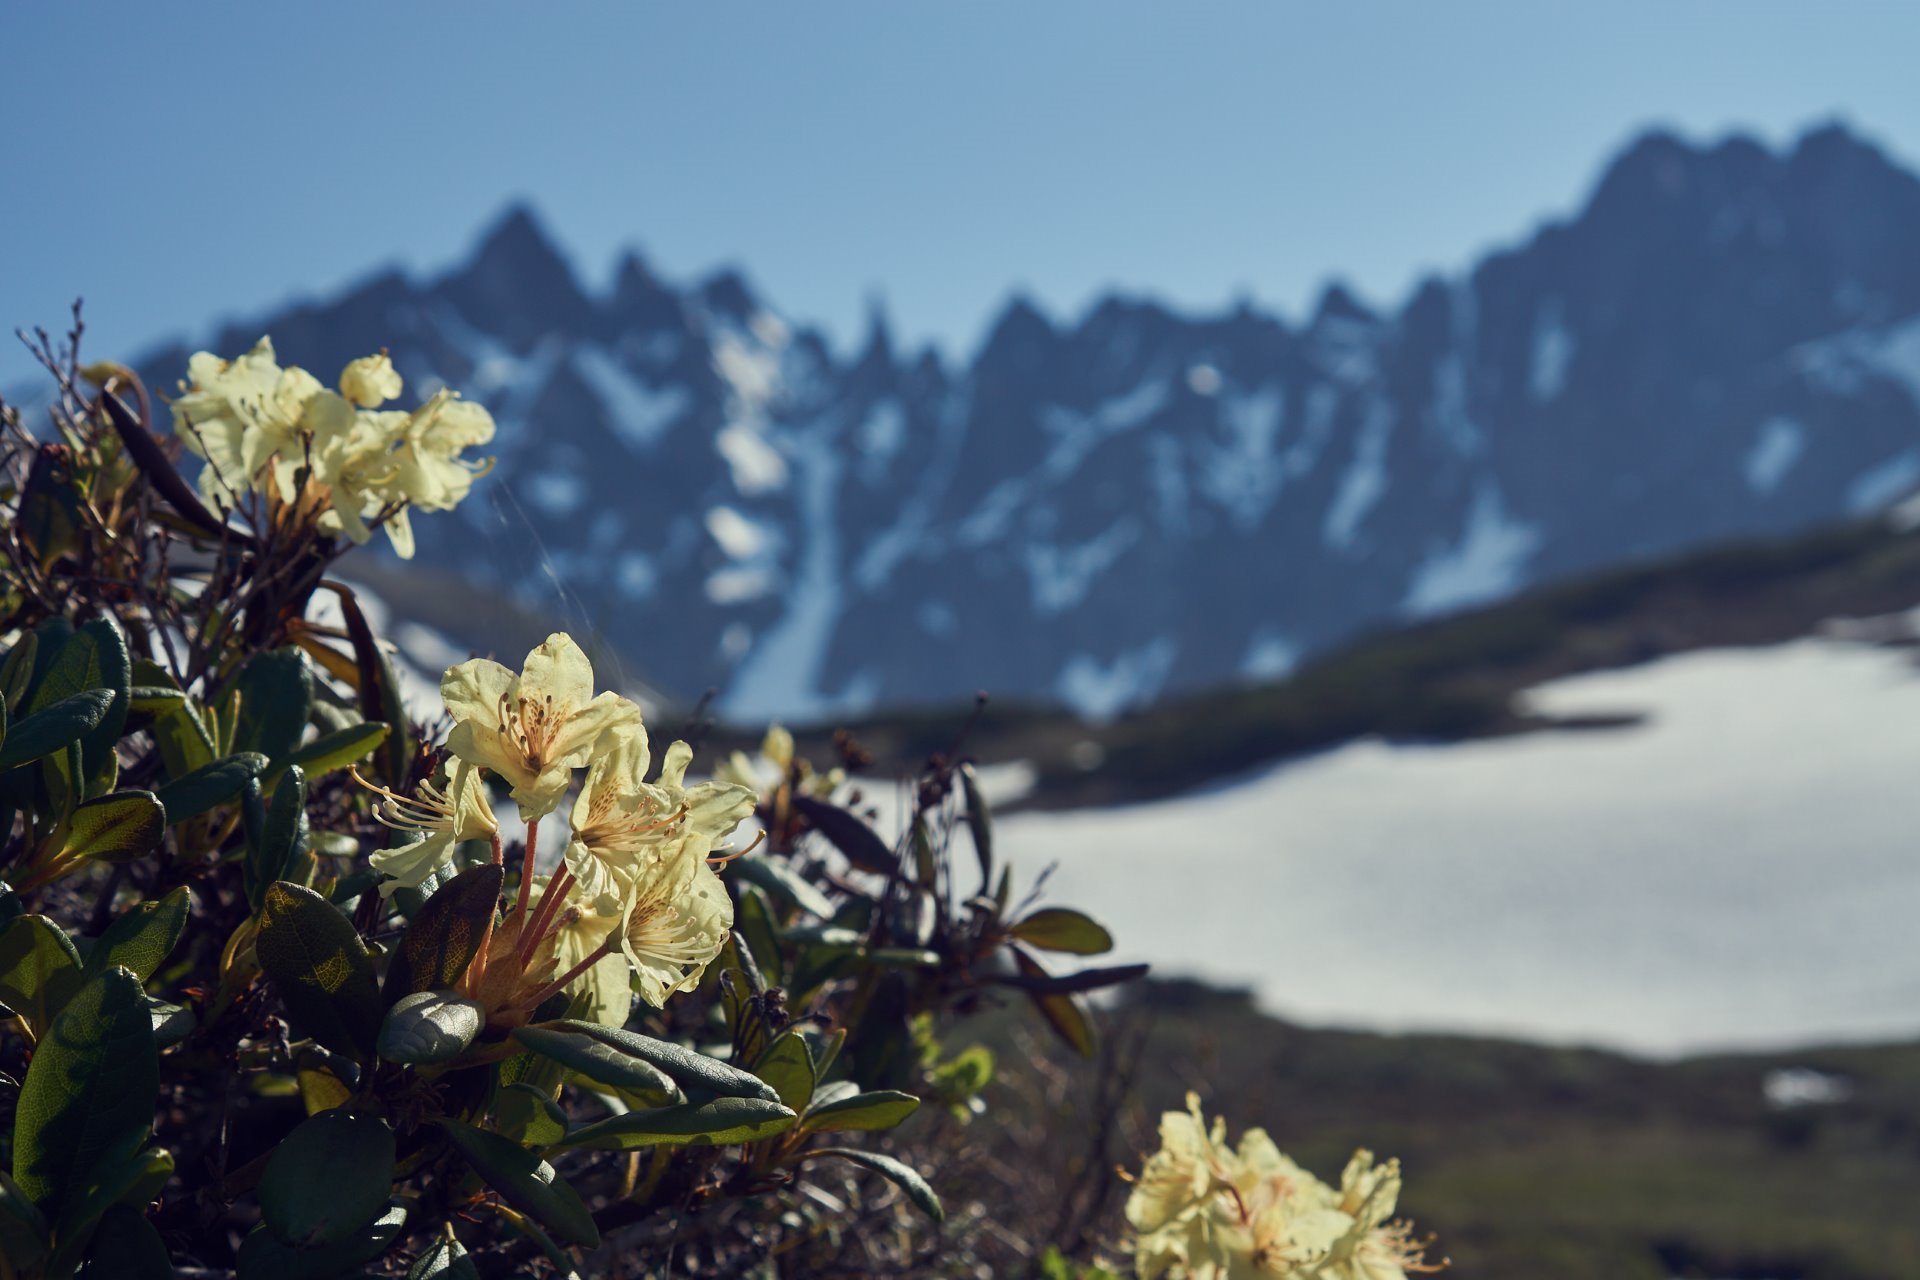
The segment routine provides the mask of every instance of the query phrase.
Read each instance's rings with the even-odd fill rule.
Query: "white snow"
[[[1117,810],[1006,815],[997,826],[1004,855],[1029,877],[1057,860],[1049,897],[1088,910],[1114,930],[1123,960],[1254,986],[1266,1008],[1306,1022],[1512,1034],[1666,1054],[1920,1033],[1920,950],[1912,946],[1912,920],[1920,910],[1920,861],[1912,851],[1920,804],[1911,776],[1920,752],[1920,682],[1904,655],[1821,638],[1760,650],[1710,651],[1558,682],[1535,691],[1534,704],[1554,714],[1648,711],[1648,724],[1617,730],[1538,734],[1443,747],[1396,747],[1365,741],[1185,797]]]
[[[580,477],[570,472],[553,470],[545,470],[526,476],[521,485],[528,500],[549,517],[558,518],[571,514],[581,506],[586,497],[586,486]]]
[[[1210,397],[1215,395],[1219,392],[1222,382],[1221,376],[1216,368],[1208,364],[1201,363],[1190,366],[1186,375],[1186,380],[1189,387],[1195,394]]]
[[[772,547],[776,534],[764,525],[743,515],[732,507],[715,506],[706,513],[705,524],[708,531],[725,554],[737,561],[751,560],[769,551]]]
[[[1818,387],[1836,394],[1857,395],[1870,376],[1892,381],[1901,388],[1916,405],[1920,407],[1920,315],[1888,326],[1852,330],[1802,346],[1793,353],[1798,366]]]
[[[1276,446],[1284,425],[1284,400],[1281,388],[1271,387],[1252,392],[1228,394],[1219,400],[1218,418],[1225,439],[1203,447],[1197,484],[1208,497],[1226,510],[1235,526],[1245,533],[1256,528],[1278,495],[1286,478]]]
[[[1379,326],[1354,316],[1324,318],[1312,333],[1313,353],[1320,365],[1334,380],[1353,387],[1365,386],[1374,382],[1378,369],[1377,344],[1381,334]]]
[[[885,477],[888,463],[899,453],[907,438],[907,422],[904,410],[898,399],[884,398],[875,403],[862,421],[856,433],[862,479],[875,484]]]
[[[1526,563],[1543,541],[1538,527],[1516,520],[1506,510],[1499,489],[1490,482],[1477,491],[1458,542],[1429,554],[1414,574],[1401,606],[1403,613],[1418,617],[1446,612],[1509,595],[1524,583]]]
[[[1264,630],[1253,635],[1239,669],[1239,674],[1244,678],[1254,680],[1277,680],[1291,672],[1301,657],[1300,647],[1281,636]]]
[[[1326,514],[1322,532],[1325,544],[1345,551],[1352,547],[1361,524],[1389,487],[1385,467],[1386,450],[1394,421],[1394,410],[1384,401],[1376,400],[1369,407],[1358,434],[1353,457]]]
[[[1794,419],[1777,416],[1764,421],[1759,428],[1753,445],[1743,460],[1743,471],[1749,488],[1756,494],[1765,495],[1773,492],[1802,457],[1808,444],[1806,428]]]
[[[1920,449],[1908,449],[1869,468],[1857,476],[1849,488],[1845,499],[1848,510],[1857,514],[1870,512],[1890,505],[1920,486]]]
[[[1286,473],[1295,476],[1305,475],[1313,470],[1331,436],[1339,399],[1338,390],[1322,382],[1313,386],[1307,393],[1303,428],[1294,443],[1286,452],[1284,460]]]
[[[584,346],[573,354],[573,367],[595,393],[607,411],[611,427],[633,449],[644,450],[654,446],[691,407],[690,392],[683,386],[651,387],[610,354],[596,346]]]
[[[1535,318],[1529,375],[1529,385],[1534,401],[1544,405],[1558,398],[1566,384],[1568,370],[1576,349],[1576,342],[1565,321],[1563,305],[1557,297],[1544,300]]]
[[[788,479],[787,463],[778,450],[755,428],[740,424],[733,424],[722,428],[716,437],[716,447],[728,464],[735,487],[745,497],[783,489]]]
[[[1023,558],[1029,576],[1032,602],[1036,613],[1044,616],[1063,612],[1083,603],[1096,579],[1109,568],[1141,537],[1139,521],[1124,516],[1094,538],[1082,543],[1064,547],[1040,543],[1029,544]]]
[[[658,572],[651,558],[644,553],[636,551],[626,551],[621,553],[615,562],[614,581],[617,589],[625,596],[635,599],[644,598],[652,594],[658,584]]]
[[[1056,680],[1054,693],[1084,719],[1093,723],[1104,722],[1151,698],[1164,684],[1178,649],[1172,638],[1160,637],[1138,648],[1120,653],[1107,663],[1085,653],[1074,654]]]
[[[1772,1068],[1763,1075],[1762,1094],[1769,1106],[1776,1110],[1789,1110],[1802,1107],[1834,1105],[1847,1100],[1853,1093],[1852,1084],[1846,1077],[1805,1067]]]
[[[704,584],[705,593],[710,601],[717,605],[731,605],[762,598],[775,590],[778,584],[776,570],[772,565],[758,564],[729,566],[715,571],[709,575]]]

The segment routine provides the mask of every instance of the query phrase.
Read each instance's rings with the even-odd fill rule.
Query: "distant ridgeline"
[[[1745,139],[1700,149],[1663,134],[1641,138],[1608,169],[1582,211],[1456,277],[1427,281],[1394,313],[1373,314],[1333,287],[1303,327],[1251,309],[1198,319],[1116,296],[1067,325],[1015,300],[968,364],[895,348],[881,318],[851,359],[777,317],[731,272],[676,289],[629,255],[606,292],[587,292],[527,211],[510,211],[463,267],[438,280],[382,275],[337,298],[231,326],[205,345],[234,356],[269,332],[285,359],[326,371],[387,342],[412,398],[444,382],[484,401],[498,419],[500,465],[450,523],[421,537],[416,565],[479,585],[557,595],[643,678],[676,673],[689,700],[714,685],[729,716],[806,718],[971,695],[1063,702],[1094,718],[1173,692],[1273,676],[1352,633],[1487,601],[1557,575],[1746,534],[1777,533],[1894,502],[1920,481],[1920,182],[1845,130],[1827,128],[1779,156]],[[139,362],[153,386],[172,387],[190,348],[180,345]]]

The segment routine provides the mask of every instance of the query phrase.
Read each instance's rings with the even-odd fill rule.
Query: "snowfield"
[[[1123,809],[1011,815],[998,824],[1001,851],[1028,878],[1057,861],[1047,898],[1089,910],[1114,929],[1122,959],[1252,987],[1265,1009],[1305,1023],[1500,1034],[1661,1054],[1920,1035],[1920,683],[1906,654],[1837,640],[1809,639],[1769,649],[1700,652],[1633,669],[1570,678],[1535,691],[1534,705],[1552,714],[1635,712],[1648,718],[1636,727],[1547,733],[1451,746],[1408,747],[1365,741],[1189,796]]]

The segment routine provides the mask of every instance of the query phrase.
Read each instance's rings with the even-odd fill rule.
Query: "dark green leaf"
[[[156,1047],[162,1050],[185,1039],[197,1024],[196,1016],[191,1010],[159,1000],[150,998],[150,1010]]]
[[[1096,1033],[1087,1014],[1071,994],[1047,994],[1033,990],[1028,996],[1036,1010],[1063,1041],[1082,1057],[1093,1058],[1097,1045]],[[1046,980],[1049,976],[1038,963],[1017,947],[1010,949],[1022,976],[1030,980]]]
[[[623,1150],[656,1146],[683,1146],[693,1144],[727,1145],[759,1140],[788,1130],[798,1121],[795,1112],[779,1103],[759,1098],[724,1097],[705,1102],[630,1112],[572,1131],[558,1147],[606,1150]]]
[[[804,1110],[812,1096],[816,1082],[816,1072],[807,1043],[797,1031],[789,1029],[768,1045],[755,1064],[754,1073],[772,1087],[782,1104],[797,1112]]]
[[[188,889],[177,887],[159,900],[139,903],[115,919],[96,942],[87,956],[83,972],[88,977],[116,964],[129,969],[142,984],[150,979],[174,948],[185,929],[190,909]]]
[[[132,1205],[122,1204],[107,1209],[93,1234],[86,1267],[80,1274],[81,1280],[170,1280],[175,1274],[166,1248],[157,1230],[140,1209]]]
[[[129,709],[131,714],[157,718],[180,709],[186,702],[186,694],[176,687],[165,685],[135,685],[130,688]]]
[[[546,1024],[547,1028],[595,1040],[628,1056],[641,1059],[658,1068],[684,1089],[701,1089],[727,1096],[777,1100],[777,1095],[771,1087],[754,1075],[680,1045],[624,1030],[582,1021],[565,1020]],[[525,1042],[522,1032],[530,1027],[514,1033]]]
[[[407,1272],[407,1280],[480,1280],[479,1273],[466,1250],[457,1240],[447,1236],[434,1237]]]
[[[565,1113],[549,1095],[527,1083],[517,1082],[505,1085],[494,1098],[493,1111],[496,1131],[530,1147],[544,1148],[562,1140],[567,1133],[568,1121]]]
[[[822,891],[796,872],[786,860],[772,855],[744,857],[731,865],[730,872],[786,902],[821,919],[831,918],[834,912],[833,904]]]
[[[81,739],[104,721],[116,695],[108,689],[94,689],[81,692],[12,722],[0,747],[0,771],[52,754]]]
[[[57,1209],[67,1195],[81,1192],[101,1171],[128,1160],[145,1139],[158,1101],[158,1067],[147,1000],[137,978],[115,967],[84,982],[37,1046],[18,1099],[13,1157],[15,1182],[45,1210]]]
[[[214,743],[200,712],[190,698],[178,706],[158,716],[150,728],[160,752],[165,775],[171,779],[181,779],[212,763],[215,758]]]
[[[23,634],[0,663],[0,703],[9,714],[23,710],[36,667],[37,633],[29,631]]]
[[[380,1057],[396,1063],[421,1065],[450,1061],[462,1054],[479,1034],[485,1022],[484,1010],[476,1003],[448,990],[416,992],[403,997],[386,1013],[378,1038],[377,1050]]]
[[[42,915],[21,915],[0,929],[0,1004],[20,1015],[37,1037],[44,1037],[61,1011],[81,985],[82,964],[77,950],[69,937],[53,921]]]
[[[300,1249],[319,1249],[346,1242],[380,1217],[388,1206],[396,1154],[394,1131],[380,1118],[335,1108],[306,1119],[274,1147],[257,1186],[264,1223],[281,1242]]]
[[[1031,995],[1068,995],[1096,990],[1136,980],[1150,972],[1150,965],[1143,963],[1090,968],[1063,975],[1049,975],[1035,967],[1031,972],[1024,969],[1017,975],[995,975],[990,981],[1020,989]]]
[[[338,595],[359,673],[360,704],[364,720],[394,726],[375,762],[375,770],[390,786],[398,786],[406,780],[413,748],[408,720],[390,661],[378,643],[352,591],[341,584],[329,581],[325,584]]]
[[[122,731],[129,704],[131,663],[124,634],[115,620],[105,616],[82,625],[63,642],[49,648],[46,637],[42,635],[36,682],[29,705],[33,713],[48,709],[76,694],[106,689],[112,697],[100,720],[82,736],[84,778],[98,776]]]
[[[994,857],[992,819],[991,809],[980,787],[977,774],[971,764],[962,764],[959,770],[966,810],[965,816],[981,873],[981,892],[985,893],[992,880]]]
[[[250,902],[257,907],[263,903],[266,886],[280,880],[292,880],[306,850],[309,828],[305,805],[307,791],[304,773],[297,767],[290,767],[279,781],[263,816],[256,851],[252,850],[245,866],[245,880]],[[244,793],[249,802],[258,780],[248,778]]]
[[[385,1252],[404,1228],[408,1211],[395,1203],[373,1222],[337,1244],[320,1249],[302,1250],[283,1243],[263,1224],[250,1233],[242,1243],[236,1260],[238,1280],[339,1280]]]
[[[675,1081],[649,1060],[626,1051],[601,1038],[551,1026],[528,1026],[515,1029],[513,1038],[528,1049],[558,1062],[583,1077],[612,1088],[657,1091],[672,1095],[677,1093]]]
[[[387,739],[390,729],[387,724],[379,722],[365,722],[324,734],[299,747],[283,760],[275,764],[266,774],[267,784],[272,785],[281,770],[288,766],[297,765],[305,769],[310,776],[317,777],[339,770],[369,755]]]
[[[68,1197],[54,1226],[55,1252],[48,1271],[57,1275],[70,1268],[86,1248],[89,1227],[116,1205],[142,1208],[156,1198],[175,1170],[173,1155],[164,1149],[148,1148],[121,1162],[104,1166],[75,1194]]]
[[[110,392],[101,396],[101,402],[111,423],[132,459],[149,481],[182,518],[202,534],[216,541],[228,541],[243,545],[252,545],[253,537],[242,530],[229,528],[209,511],[171,463],[160,443],[120,397]]]
[[[266,767],[266,759],[256,754],[237,754],[217,760],[163,785],[158,795],[170,825],[179,825],[239,796],[249,779],[257,777]]]
[[[867,823],[847,810],[825,801],[795,793],[791,802],[809,824],[835,846],[855,867],[880,874],[892,874],[898,861],[892,851]]]
[[[270,885],[265,893],[256,950],[260,963],[295,1023],[326,1047],[365,1058],[375,1045],[382,1012],[373,962],[351,923],[338,909],[310,889],[282,881]]]
[[[847,1148],[820,1148],[807,1153],[811,1157],[832,1156],[861,1165],[883,1175],[900,1187],[915,1205],[935,1221],[944,1221],[944,1210],[937,1196],[921,1174],[897,1159],[874,1152]]]
[[[520,1144],[451,1119],[435,1121],[483,1180],[513,1207],[537,1219],[567,1243],[594,1248],[601,1238],[590,1213],[573,1189],[556,1175],[551,1165]]]
[[[491,863],[465,870],[431,894],[409,925],[390,964],[385,989],[389,1001],[413,992],[454,987],[460,983],[494,921],[504,875],[502,868]]]
[[[919,1107],[919,1098],[890,1089],[856,1094],[826,1102],[808,1111],[802,1122],[802,1130],[809,1133],[847,1131],[879,1131],[895,1128]]]
[[[313,699],[313,672],[305,653],[291,646],[253,654],[241,669],[231,691],[240,698],[238,728],[229,751],[258,753],[277,763],[289,756],[301,742]]]
[[[1035,912],[1013,925],[1010,932],[1028,944],[1040,949],[1080,955],[1097,955],[1112,950],[1113,940],[1108,930],[1081,912],[1065,908],[1047,908]]]
[[[77,805],[71,816],[65,851],[111,862],[126,862],[143,858],[158,848],[166,825],[166,815],[163,805],[152,792],[131,790],[104,795]]]
[[[32,1269],[46,1256],[49,1246],[49,1228],[44,1216],[32,1201],[5,1172],[0,1172],[0,1256],[26,1274],[32,1274]]]

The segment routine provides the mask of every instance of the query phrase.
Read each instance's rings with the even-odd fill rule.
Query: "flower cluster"
[[[1146,1160],[1125,1209],[1134,1233],[1138,1274],[1146,1280],[1252,1280],[1256,1277],[1291,1277],[1297,1280],[1405,1280],[1406,1273],[1440,1270],[1424,1260],[1425,1245],[1412,1237],[1409,1223],[1391,1221],[1401,1184],[1397,1160],[1375,1166],[1371,1152],[1357,1151],[1343,1172],[1339,1187],[1329,1186],[1285,1157],[1261,1128],[1245,1131],[1236,1147],[1227,1146],[1224,1120],[1206,1124],[1197,1096],[1188,1095],[1188,1111],[1164,1113],[1160,1127],[1161,1149]]]
[[[341,534],[364,543],[375,525],[385,528],[397,554],[410,559],[414,545],[408,510],[442,511],[454,508],[492,461],[464,458],[464,450],[490,442],[496,428],[487,410],[443,388],[411,411],[381,409],[403,391],[402,379],[384,353],[355,360],[340,375],[338,392],[327,388],[303,368],[278,365],[270,338],[263,337],[248,353],[231,361],[203,351],[189,360],[190,379],[172,405],[175,430],[189,450],[206,460],[199,483],[203,497],[224,511],[237,507],[249,492],[261,494],[294,519],[309,519],[322,534]]]
[[[520,674],[483,658],[455,665],[444,674],[441,694],[454,725],[446,743],[452,758],[444,783],[423,783],[411,797],[386,793],[377,813],[391,826],[423,835],[415,843],[373,855],[374,867],[390,877],[382,891],[419,886],[451,869],[456,843],[489,838],[498,862],[502,851],[485,780],[490,775],[508,786],[528,830],[516,905],[498,924],[466,978],[466,991],[498,1026],[523,1022],[540,1003],[563,989],[585,998],[585,1016],[617,1027],[627,1019],[630,989],[658,1008],[674,992],[690,989],[723,947],[732,925],[732,904],[712,867],[729,857],[719,847],[755,807],[752,790],[725,782],[686,783],[692,751],[683,741],[670,745],[653,780],[647,734],[639,706],[611,691],[594,696],[592,665],[570,636],[554,634],[529,654]],[[549,878],[534,873],[539,823],[559,807],[582,769],[584,776],[570,811],[570,836],[559,865]]]

